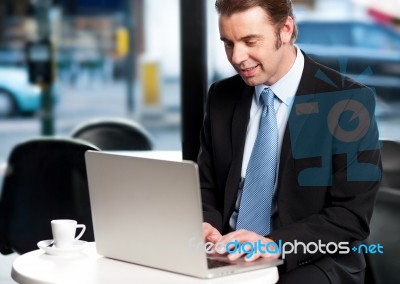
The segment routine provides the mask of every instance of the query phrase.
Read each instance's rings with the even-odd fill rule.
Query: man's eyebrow
[[[257,39],[261,38],[261,36],[256,34],[252,34],[250,35],[245,36],[241,38],[240,37],[240,41],[245,41],[253,39]],[[230,42],[230,40],[222,36],[221,38],[220,36],[220,40],[226,42]]]
[[[252,34],[241,38],[241,40],[245,40],[244,41],[253,39],[257,39],[261,38],[261,36],[256,34]]]

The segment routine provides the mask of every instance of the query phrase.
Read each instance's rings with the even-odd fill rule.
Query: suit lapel
[[[314,95],[316,93],[315,76],[317,69],[317,65],[312,61],[303,53],[305,59],[303,72],[295,98],[289,116],[288,122],[286,126],[284,137],[283,144],[293,142],[291,143],[295,144],[300,133],[309,116],[305,115],[299,122],[294,132],[289,129],[291,120],[297,117],[296,111],[297,107],[300,112],[302,108],[297,104],[305,104],[315,102]],[[312,105],[308,105],[308,109],[312,107]],[[303,105],[306,109],[307,109],[307,106]],[[291,133],[289,137],[289,132]]]
[[[228,175],[225,190],[224,207],[223,224],[226,224],[237,198],[238,187],[241,176],[241,169],[247,129],[249,120],[250,111],[254,90],[255,88],[245,85],[242,94],[236,102],[232,122],[231,129],[232,161]]]

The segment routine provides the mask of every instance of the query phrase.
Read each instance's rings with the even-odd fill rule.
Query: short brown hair
[[[235,13],[242,12],[255,7],[260,7],[266,12],[270,19],[272,23],[276,26],[277,30],[277,34],[279,37],[279,32],[283,26],[288,16],[289,16],[294,20],[293,8],[291,0],[216,0],[215,5],[217,11],[220,15],[229,16]],[[292,37],[291,39],[293,43],[297,37],[298,31],[295,22]],[[278,39],[280,42],[280,37]]]

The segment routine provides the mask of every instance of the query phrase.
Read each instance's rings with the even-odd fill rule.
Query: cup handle
[[[75,237],[75,240],[77,240],[81,238],[84,233],[86,229],[86,226],[83,224],[78,224],[77,223],[76,228],[81,228],[81,231],[77,237]]]

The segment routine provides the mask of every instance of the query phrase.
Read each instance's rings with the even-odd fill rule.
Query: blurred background
[[[153,136],[156,150],[181,150],[181,144],[181,32],[180,1],[176,0],[13,0],[2,0],[0,4],[0,125],[0,167],[3,168],[10,151],[16,143],[40,135],[68,136],[75,126],[95,117],[125,117],[135,120],[144,126]],[[399,2],[390,0],[380,1],[379,6],[368,0],[298,0],[294,2],[296,16],[300,29],[298,45],[317,60],[333,68],[339,69],[341,60],[347,61],[345,72],[362,82],[376,88],[379,105],[377,116],[383,121],[397,117],[397,103],[400,99],[400,63]],[[207,84],[234,73],[226,59],[223,46],[219,39],[217,20],[212,1],[205,1],[206,26]],[[29,83],[28,71],[36,59],[27,53],[27,45],[45,40],[51,44],[54,81],[42,84],[39,78],[30,78],[36,82]],[[398,135],[395,128],[388,132],[383,125],[382,135]],[[43,94],[49,96],[51,104],[43,102]]]
[[[181,59],[181,26],[186,26],[181,21],[182,6],[179,0],[24,0],[2,0],[0,4],[0,147],[0,168],[3,169],[9,153],[15,144],[39,135],[68,136],[77,125],[93,118],[102,117],[124,117],[135,120],[143,126],[153,135],[156,150],[181,150]],[[400,98],[400,39],[399,30],[400,6],[399,1],[386,0],[380,2],[364,0],[298,0],[293,2],[300,31],[297,44],[319,62],[342,71],[362,82],[375,88],[378,102],[377,115],[380,121],[381,135],[400,137],[397,127],[398,105]],[[219,39],[216,15],[212,1],[205,1],[205,36],[207,85],[218,79],[235,73],[227,62],[222,44]],[[37,63],[43,54],[28,52],[29,45],[45,42],[51,47],[51,56],[47,56],[54,74],[50,83],[37,74],[45,72]]]
[[[189,52],[183,57],[182,47],[186,45],[182,40],[188,33],[181,30],[197,19],[182,16],[185,1],[172,0],[1,0],[0,8],[0,185],[9,153],[15,145],[28,139],[43,135],[68,137],[76,126],[94,118],[105,117],[128,118],[141,124],[153,137],[155,150],[182,150],[182,98],[188,95],[181,87],[190,84],[191,74],[182,73],[183,60],[197,59],[198,54]],[[339,70],[374,88],[378,105],[376,113],[382,137],[400,139],[400,3],[396,0],[369,1],[365,0],[294,0],[295,13],[300,29],[298,45],[317,61]],[[208,87],[213,81],[235,73],[226,60],[222,42],[219,37],[214,1],[203,1],[204,15],[200,22],[203,27],[202,40],[195,48],[204,49],[201,58],[206,62],[204,78]],[[7,283],[10,266],[0,265],[6,272],[0,276],[0,283]]]

